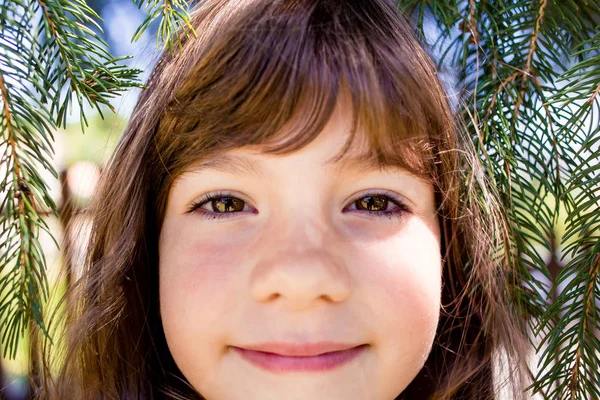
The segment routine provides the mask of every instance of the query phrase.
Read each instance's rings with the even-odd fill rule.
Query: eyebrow
[[[227,173],[258,177],[266,177],[267,173],[261,162],[241,155],[225,154],[211,157],[193,165],[188,171],[191,172],[200,172],[209,169]],[[375,160],[371,155],[367,154],[359,156],[345,157],[337,162],[333,158],[321,164],[323,168],[333,165],[338,173],[343,169],[349,169],[353,171],[374,171],[381,170],[404,171],[402,167],[391,165],[382,165]]]
[[[210,169],[226,173],[254,176],[265,176],[265,170],[259,162],[250,159],[243,156],[226,154],[222,154],[218,156],[214,156],[193,165],[189,170],[191,172],[202,172],[203,170]]]

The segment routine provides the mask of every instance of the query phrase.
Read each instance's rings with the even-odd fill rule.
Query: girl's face
[[[339,106],[321,135],[304,149],[287,156],[272,156],[245,147],[210,159],[206,165],[195,164],[179,178],[171,190],[159,242],[160,308],[167,344],[180,370],[199,393],[208,400],[266,399],[393,399],[403,391],[421,369],[432,346],[439,316],[441,284],[440,236],[432,185],[399,169],[380,171],[343,158],[339,163],[328,162],[341,148],[349,134],[351,115]],[[220,193],[216,199],[205,201],[205,196]]]

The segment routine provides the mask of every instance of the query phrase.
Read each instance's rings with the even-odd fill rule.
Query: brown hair
[[[286,154],[301,149],[317,137],[332,113],[343,91],[350,96],[354,118],[352,135],[340,158],[351,148],[359,125],[367,135],[364,156],[377,165],[395,164],[434,183],[442,235],[443,276],[442,307],[436,339],[424,368],[399,398],[418,399],[497,399],[495,356],[503,355],[514,398],[522,397],[524,330],[510,302],[507,258],[511,255],[504,222],[466,137],[461,136],[447,98],[430,57],[416,39],[412,27],[391,2],[383,0],[205,0],[193,9],[191,23],[198,37],[180,34],[182,49],[162,55],[142,93],[128,125],[106,168],[92,209],[93,227],[82,277],[69,288],[66,343],[60,356],[51,357],[47,343],[43,348],[44,374],[37,397],[57,399],[111,399],[202,398],[185,380],[168,351],[160,319],[158,301],[158,237],[171,184],[189,164],[216,153],[249,145],[262,145],[267,153]]]

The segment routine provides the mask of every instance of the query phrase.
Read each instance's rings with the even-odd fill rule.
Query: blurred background
[[[111,100],[111,104],[116,110],[116,115],[106,107],[102,107],[104,120],[95,109],[85,109],[89,125],[82,134],[78,107],[73,107],[73,111],[67,118],[68,126],[55,132],[55,140],[53,164],[60,176],[58,180],[45,170],[40,174],[49,185],[51,195],[58,207],[61,218],[47,217],[47,221],[62,249],[71,248],[75,251],[74,260],[65,260],[50,237],[41,233],[40,241],[46,255],[50,287],[56,290],[47,307],[51,307],[57,296],[64,293],[65,283],[57,281],[57,273],[68,264],[77,265],[84,251],[88,223],[85,210],[100,175],[102,167],[113,150],[140,93],[140,89],[134,89]],[[130,43],[135,30],[145,18],[146,10],[137,6],[132,0],[86,0],[87,4],[99,14],[103,20],[100,24],[104,32],[98,34],[109,44],[111,54],[116,57],[132,54],[133,58],[122,62],[133,68],[138,68],[144,71],[140,79],[145,82],[160,52],[156,47],[155,35],[157,24],[153,24],[136,43]],[[0,365],[0,400],[18,400],[28,398],[30,393],[29,380],[29,339],[27,331],[19,343],[19,348],[15,359],[2,358]]]

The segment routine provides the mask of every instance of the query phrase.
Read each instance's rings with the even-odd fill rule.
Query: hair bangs
[[[206,34],[206,50],[195,59],[182,55],[181,59],[191,63],[187,74],[175,91],[159,126],[158,135],[166,165],[175,166],[169,173],[177,175],[188,165],[211,154],[247,146],[259,145],[265,153],[286,154],[299,150],[313,141],[324,128],[339,103],[348,100],[352,111],[352,121],[349,139],[337,158],[341,158],[352,148],[358,132],[362,138],[358,157],[368,159],[378,166],[399,166],[422,178],[432,178],[434,155],[432,137],[439,136],[439,129],[447,113],[439,99],[443,94],[427,62],[415,63],[405,54],[423,52],[403,36],[412,37],[413,33],[398,22],[393,7],[383,14],[381,9],[364,4],[339,6],[337,2],[305,2],[255,1],[255,6],[248,7],[224,24],[226,31],[213,36]],[[198,45],[188,40],[185,47]]]

